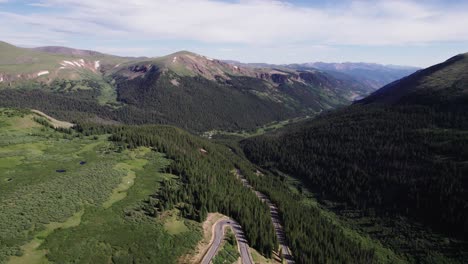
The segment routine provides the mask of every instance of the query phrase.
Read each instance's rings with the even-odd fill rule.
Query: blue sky
[[[318,61],[333,62],[356,61],[418,66],[425,67],[442,61],[454,55],[468,51],[468,2],[456,0],[440,1],[383,0],[319,1],[296,0],[284,1],[260,0],[129,0],[0,0],[0,39],[16,45],[25,47],[55,45],[96,50],[113,54],[129,56],[161,56],[180,50],[188,50],[219,59],[231,59],[245,62],[296,63]]]

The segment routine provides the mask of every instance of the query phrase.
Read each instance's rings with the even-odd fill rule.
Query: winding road
[[[215,225],[213,234],[214,238],[207,252],[203,258],[201,264],[209,264],[216,255],[219,249],[224,238],[225,232],[226,227],[231,227],[234,232],[237,242],[241,257],[241,262],[244,264],[254,264],[252,259],[248,250],[248,245],[241,227],[237,222],[231,219],[225,219],[218,221]]]
[[[214,238],[207,252],[203,258],[201,264],[209,264],[216,255],[224,238],[225,231],[226,227],[230,226],[234,232],[237,240],[238,247],[241,257],[241,263],[246,264],[254,264],[248,249],[248,244],[241,227],[235,220],[229,219],[224,219],[217,222],[215,225],[213,234]],[[267,196],[262,193],[255,190],[250,184],[247,179],[245,179],[238,169],[236,172],[236,176],[240,179],[244,186],[252,190],[260,200],[269,206],[271,217],[279,244],[281,255],[287,264],[295,264],[291,251],[286,242],[285,232],[280,220],[277,207],[271,202]]]
[[[248,180],[243,177],[239,170],[236,170],[236,174],[242,182],[244,186],[245,186],[252,190],[260,200],[264,202],[269,206],[271,217],[275,230],[276,235],[278,240],[281,251],[281,255],[282,255],[287,264],[294,264],[295,262],[292,255],[291,251],[286,242],[285,232],[283,227],[281,224],[280,218],[278,212],[278,208],[271,202],[267,196],[260,192],[255,190],[249,183]]]

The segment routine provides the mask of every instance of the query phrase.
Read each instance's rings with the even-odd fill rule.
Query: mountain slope
[[[32,50],[42,52],[72,56],[93,57],[96,56],[110,56],[112,55],[107,55],[99,52],[88,50],[82,50],[59,46],[43,46],[45,47],[40,47],[32,48]]]
[[[0,169],[0,242],[0,263],[71,263],[79,260],[85,263],[107,263],[109,259],[117,263],[180,263],[184,254],[194,254],[196,245],[202,237],[202,222],[209,224],[208,213],[222,213],[237,221],[245,233],[245,242],[265,257],[271,257],[278,246],[269,208],[250,188],[245,186],[235,172],[241,173],[256,189],[260,190],[276,204],[279,215],[284,221],[286,239],[292,242],[294,258],[298,263],[323,263],[325,259],[337,263],[401,263],[393,254],[377,255],[383,248],[375,243],[362,243],[362,237],[345,233],[340,225],[329,220],[318,207],[299,202],[300,196],[278,177],[260,177],[256,167],[227,147],[193,135],[175,127],[147,125],[143,126],[113,126],[90,124],[78,124],[74,129],[54,130],[46,120],[27,110],[0,109]]]
[[[198,132],[216,129],[230,130],[249,129],[275,121],[313,114],[349,104],[353,100],[367,95],[370,91],[352,78],[337,78],[333,75],[313,69],[305,70],[297,70],[284,68],[256,68],[233,65],[187,51],[183,51],[157,58],[123,58],[92,51],[80,50],[63,47],[43,47],[32,49],[19,48],[2,42],[0,46],[0,86],[3,97],[9,99],[1,102],[1,106],[38,108],[38,104],[32,96],[36,95],[46,99],[39,106],[40,110],[46,110],[60,118],[99,120],[107,122],[172,124],[189,130]]]
[[[128,59],[117,57],[96,52],[76,50],[62,47],[30,49],[16,47],[4,42],[0,42],[0,82],[4,84],[7,83],[13,86],[14,82],[29,81],[29,80],[49,83],[53,80],[58,79],[62,79],[77,80],[85,78],[89,75],[98,76],[102,75],[101,70],[112,65],[112,67],[119,63],[127,61]],[[50,51],[55,50],[55,52]]]
[[[200,130],[213,128],[234,129],[250,128],[273,121],[318,112],[347,104],[353,97],[365,94],[360,88],[358,84],[340,81],[330,76],[317,71],[300,71],[265,68],[251,68],[227,64],[221,61],[189,52],[180,52],[170,55],[145,61],[124,64],[117,68],[110,74],[115,82],[119,101],[142,108],[159,113],[182,127]],[[190,120],[186,120],[185,116],[191,116]]]
[[[363,100],[362,103],[419,104],[425,104],[429,105],[440,104],[449,104],[454,103],[461,104],[468,102],[468,90],[467,86],[468,80],[468,53],[464,53],[453,57],[446,61],[415,73],[400,80],[394,82],[382,88]]]
[[[372,220],[374,227],[365,224],[362,228],[369,230],[369,235],[396,249],[417,263],[445,263],[444,258],[450,259],[450,263],[462,263],[468,254],[466,247],[468,236],[467,208],[468,204],[468,120],[466,94],[468,66],[463,55],[419,72],[385,87],[357,104],[332,113],[325,114],[313,120],[288,127],[278,132],[242,141],[244,152],[252,161],[266,168],[286,172],[300,179],[323,200],[330,200],[344,204],[344,215],[349,214],[349,209],[358,210],[357,214],[374,216],[382,220]],[[383,228],[377,222],[390,222],[391,231],[398,237],[375,231]],[[440,238],[440,232],[451,238],[456,237],[465,242],[447,244]],[[437,230],[439,234],[431,235],[429,230]],[[432,253],[443,257],[429,257]],[[412,219],[397,222],[406,217]],[[415,239],[422,243],[414,243]],[[413,221],[420,222],[413,225]]]
[[[351,62],[341,63],[334,63],[314,62],[298,64],[290,64],[278,65],[262,63],[243,63],[236,61],[228,60],[224,62],[234,65],[255,68],[277,68],[297,70],[319,70],[323,73],[328,74],[339,80],[350,82],[358,83],[360,87],[368,92],[372,92],[394,81],[398,80],[420,69],[416,67],[392,65],[384,65],[372,63],[355,63]]]
[[[315,62],[302,64],[295,67],[314,68],[330,72],[343,73],[350,76],[359,81],[366,84],[375,90],[380,88],[387,84],[413,73],[419,69],[415,67],[387,65],[383,65],[371,63],[353,63],[349,62],[343,63],[332,63]]]

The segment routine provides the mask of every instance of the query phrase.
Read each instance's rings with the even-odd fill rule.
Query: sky
[[[89,49],[122,56],[144,56],[153,57],[166,55],[181,50],[187,50],[218,59],[229,59],[244,62],[260,62],[281,64],[322,61],[327,62],[368,62],[425,67],[441,62],[457,54],[468,52],[468,0],[423,0],[419,1],[403,0],[316,0],[283,0],[73,0],[0,0],[0,40],[22,47],[51,46],[64,46],[83,49]]]

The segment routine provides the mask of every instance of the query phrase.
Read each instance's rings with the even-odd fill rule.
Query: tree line
[[[165,172],[177,175],[177,179],[170,179],[161,183],[161,188],[148,198],[143,209],[148,215],[156,217],[167,209],[178,208],[185,217],[203,222],[208,212],[220,212],[237,220],[244,229],[249,244],[264,255],[270,257],[273,250],[277,249],[277,240],[274,232],[268,207],[258,199],[252,191],[243,186],[233,173],[234,168],[240,169],[256,189],[267,194],[278,207],[285,226],[286,236],[297,263],[376,263],[374,251],[350,239],[337,227],[319,213],[318,209],[298,202],[299,197],[291,193],[288,186],[274,175],[260,177],[255,174],[255,167],[241,156],[236,154],[239,150],[210,142],[170,126],[105,126],[81,124],[75,128],[80,132],[88,135],[97,134],[111,134],[110,139],[125,148],[134,148],[140,146],[148,146],[159,152],[166,153],[168,158],[174,160]]]
[[[272,135],[258,137],[242,141],[242,147],[250,160],[266,168],[275,168],[300,178],[310,188],[322,198],[344,202],[353,208],[378,212],[385,215],[403,215],[412,217],[435,229],[467,239],[468,233],[468,166],[466,162],[468,158],[468,138],[466,132],[468,128],[468,117],[465,110],[457,112],[456,107],[440,108],[426,106],[406,105],[387,107],[370,105],[366,106],[357,105],[352,107],[322,116],[315,120],[298,125]]]

